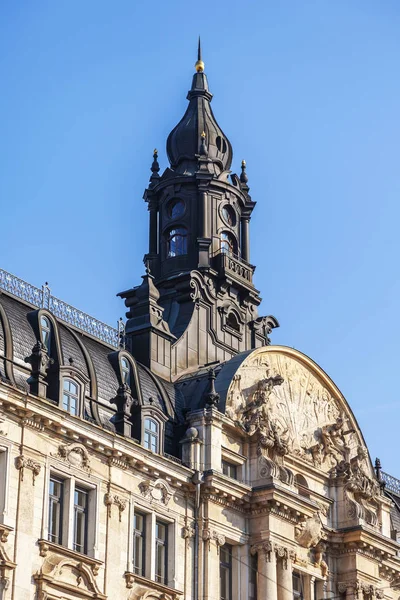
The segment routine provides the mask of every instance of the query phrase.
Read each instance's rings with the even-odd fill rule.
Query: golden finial
[[[198,73],[202,73],[204,70],[204,62],[202,61],[201,50],[201,46],[200,37],[199,35],[198,46],[198,59],[195,64],[195,68]]]
[[[242,167],[246,167],[246,161],[244,160],[242,160],[241,165]]]
[[[154,148],[153,155],[157,155],[156,156],[158,155],[158,151],[159,150],[155,149]]]
[[[205,139],[206,137],[206,133],[203,131],[201,134],[201,138]]]

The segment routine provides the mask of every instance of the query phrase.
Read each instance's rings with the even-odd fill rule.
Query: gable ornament
[[[77,443],[73,443],[69,445],[63,444],[59,445],[57,454],[51,454],[56,458],[60,459],[64,462],[71,466],[80,468],[85,470],[89,472],[91,470],[89,465],[90,461],[89,455],[87,450],[83,444]]]

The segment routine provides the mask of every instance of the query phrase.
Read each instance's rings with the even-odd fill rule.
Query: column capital
[[[261,542],[252,546],[251,545],[250,551],[252,555],[259,554],[259,555],[264,554],[266,562],[271,562],[271,561],[273,557],[273,545],[271,541],[267,540],[268,541]]]
[[[276,544],[275,543],[274,548],[277,558],[282,560],[282,562],[284,569],[288,569],[289,563],[296,560],[296,554],[293,549],[283,546]]]

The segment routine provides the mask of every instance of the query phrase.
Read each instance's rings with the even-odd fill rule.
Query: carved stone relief
[[[119,516],[119,521],[120,523],[122,518],[122,514],[127,506],[127,500],[116,494],[111,493],[109,489],[104,498],[104,502],[107,507],[107,513],[109,518],[111,518],[112,512],[112,506],[114,505],[118,508]]]
[[[359,518],[365,520],[369,525],[378,526],[378,520],[379,498],[381,494],[381,488],[378,481],[370,475],[367,449],[360,445],[357,448],[357,454],[348,461],[344,460],[335,468],[333,469],[332,476],[343,480],[344,484],[344,493],[348,509],[347,513],[349,518]]]
[[[54,456],[62,460],[72,466],[80,468],[90,472],[90,465],[89,467],[90,460],[88,452],[86,448],[81,444],[77,443],[73,443],[69,445],[61,444],[58,448],[58,452]]]
[[[32,484],[35,485],[36,478],[39,474],[41,469],[41,465],[37,462],[30,458],[25,457],[23,454],[15,458],[15,466],[17,470],[20,470],[21,474],[21,482],[24,478],[24,470],[27,468],[32,471]]]
[[[73,587],[79,594],[79,590],[87,598],[105,599],[106,598],[100,591],[96,582],[94,574],[91,568],[82,562],[75,559],[58,555],[50,552],[46,557],[40,570],[33,575],[36,584],[37,592],[37,597],[45,599],[49,593],[60,595],[60,591],[64,590],[68,593]]]
[[[312,548],[316,546],[323,536],[323,528],[320,516],[317,511],[313,516],[308,519],[303,523],[296,528],[296,540],[299,545],[305,548]]]
[[[284,463],[284,458],[288,453],[299,457],[328,473],[343,460],[347,461],[356,454],[358,439],[340,398],[334,396],[314,371],[295,356],[289,356],[282,352],[261,349],[253,352],[242,364],[236,373],[228,391],[226,406],[226,413],[252,436],[256,434],[260,437],[258,446],[260,458],[259,469],[261,477],[275,476],[290,484],[292,476]]]
[[[151,502],[153,501],[167,505],[172,497],[172,491],[168,484],[164,481],[160,479],[155,480],[157,481],[146,480],[142,482],[139,486],[140,491],[145,498]]]

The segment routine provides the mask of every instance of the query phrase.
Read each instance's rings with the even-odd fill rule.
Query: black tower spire
[[[261,299],[253,283],[254,266],[250,265],[250,246],[249,223],[255,204],[250,197],[245,161],[240,177],[230,172],[233,156],[232,146],[217,121],[211,108],[212,95],[209,90],[199,39],[197,58],[191,88],[186,96],[189,102],[183,117],[170,133],[167,140],[167,153],[170,165],[160,176],[157,152],[154,153],[150,183],[144,195],[150,213],[149,250],[145,258],[152,275],[151,280],[147,277],[141,287],[121,293],[130,309],[126,329],[127,343],[137,348],[137,339],[142,349],[152,348],[152,353],[145,362],[141,351],[140,360],[164,377],[169,371],[171,380],[212,362],[227,360],[237,353],[269,343],[268,333],[279,324],[273,317],[258,318],[257,309]],[[151,343],[146,344],[142,336],[145,305],[156,312],[161,324],[152,319],[146,321],[146,335],[151,336]],[[140,318],[134,317],[140,305]]]

